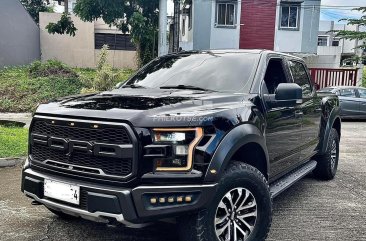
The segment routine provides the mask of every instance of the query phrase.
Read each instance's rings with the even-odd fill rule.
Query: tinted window
[[[360,96],[360,98],[365,98],[366,100],[366,89],[358,89]]]
[[[259,54],[241,53],[228,53],[224,54],[206,53],[200,54],[192,54],[168,55],[154,60],[135,74],[125,85],[134,84],[149,88],[157,88],[167,86],[188,85],[216,91],[231,92],[247,92],[251,86],[251,82],[250,78],[255,69],[256,64]]]
[[[311,95],[312,91],[312,85],[310,84],[310,80],[309,78],[305,67],[302,63],[294,61],[289,61],[289,65],[292,76],[294,80],[294,83],[298,84],[302,89],[303,93],[304,96],[308,96]]]
[[[346,97],[356,97],[355,90],[353,89],[341,89],[340,91],[340,95]]]

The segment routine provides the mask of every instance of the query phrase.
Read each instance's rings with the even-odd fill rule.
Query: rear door
[[[339,90],[340,94],[339,97],[341,108],[341,115],[344,117],[356,117],[358,114],[359,116],[360,108],[359,98],[357,97],[355,88],[343,88]]]
[[[310,76],[306,67],[302,62],[295,60],[289,60],[288,62],[291,75],[293,79],[294,83],[298,84],[302,89],[303,94],[303,98],[301,106],[300,105],[302,116],[301,142],[301,146],[300,163],[309,159],[315,154],[316,148],[319,142],[319,135],[321,116],[321,99],[317,95],[316,91],[311,81]]]

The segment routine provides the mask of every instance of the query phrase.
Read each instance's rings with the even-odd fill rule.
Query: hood
[[[36,113],[45,115],[71,117],[89,119],[87,118],[99,119],[103,119],[111,121],[123,121],[128,122],[137,127],[165,127],[199,125],[199,126],[209,124],[216,118],[226,118],[230,117],[237,118],[239,108],[253,105],[249,100],[254,95],[244,94],[235,94],[193,90],[159,89],[133,89],[127,88],[104,92],[99,94],[67,97],[57,101],[48,104],[40,105]]]

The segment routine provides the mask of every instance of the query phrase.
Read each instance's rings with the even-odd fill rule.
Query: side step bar
[[[270,185],[270,191],[272,198],[274,198],[290,187],[295,183],[304,177],[315,169],[317,165],[317,161],[309,161],[309,162],[301,166],[283,177],[276,181]]]

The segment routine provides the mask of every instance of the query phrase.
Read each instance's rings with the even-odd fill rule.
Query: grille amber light
[[[179,203],[183,202],[183,198],[184,197],[180,196],[178,197],[177,198],[177,202]]]
[[[151,204],[156,204],[157,202],[157,198],[151,198],[150,200]]]
[[[187,171],[191,170],[193,163],[193,153],[194,149],[201,139],[202,139],[203,135],[203,128],[199,127],[195,128],[166,128],[168,129],[162,128],[158,128],[152,129],[156,132],[184,132],[195,131],[195,137],[188,147],[187,166],[183,167],[157,167],[156,170],[159,171]]]
[[[191,202],[192,201],[192,197],[190,196],[186,196],[185,199],[186,202]]]

